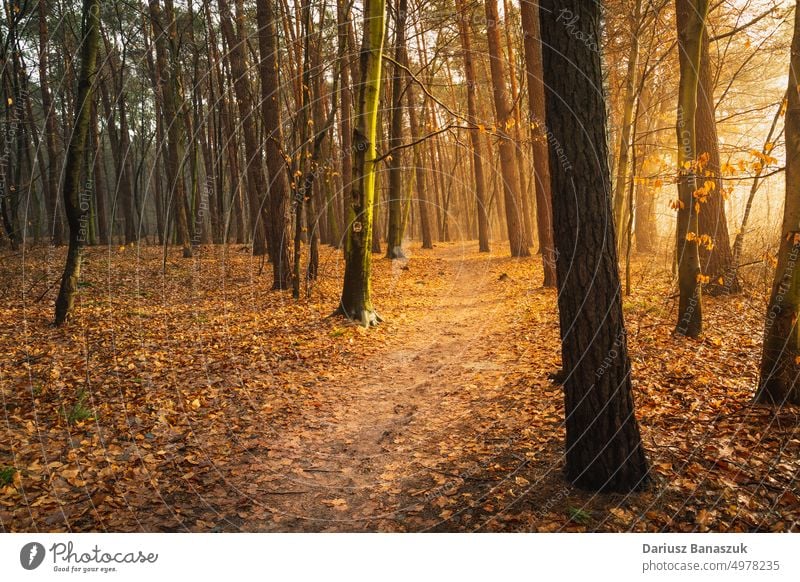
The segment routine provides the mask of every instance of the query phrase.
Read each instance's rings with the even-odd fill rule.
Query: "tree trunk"
[[[82,247],[86,239],[87,229],[86,221],[89,205],[81,188],[81,178],[90,131],[92,103],[100,37],[100,0],[83,0],[83,24],[81,38],[84,39],[80,51],[80,73],[78,81],[75,119],[67,151],[63,196],[69,230],[69,243],[67,257],[59,291],[55,304],[55,325],[61,325],[71,317],[80,276],[82,253]]]
[[[472,152],[472,166],[474,177],[475,198],[477,215],[479,248],[480,252],[490,252],[488,229],[488,218],[486,200],[485,181],[480,143],[481,137],[479,132],[470,131],[470,141]],[[476,90],[477,86],[474,63],[474,56],[472,50],[469,25],[470,21],[465,0],[457,0],[458,22],[462,48],[464,55],[464,68],[466,84],[468,120],[472,123],[477,125],[478,121],[476,103]]]
[[[168,25],[164,23],[160,4],[158,0],[148,0],[150,15],[153,25],[153,32],[156,51],[156,81],[159,85],[163,102],[163,115],[166,128],[167,146],[164,150],[166,175],[176,219],[178,244],[182,245],[184,258],[191,258],[192,252],[186,206],[186,193],[183,172],[184,129],[183,122],[183,100],[180,85],[177,49],[178,44],[177,31],[171,0],[166,1]],[[168,49],[170,62],[168,62]]]
[[[399,65],[394,66],[392,85],[391,133],[389,143],[389,148],[395,148],[403,144],[404,90],[403,83],[405,75],[402,67],[407,65],[407,57],[405,33],[405,25],[407,13],[407,0],[398,0],[395,17],[395,60]],[[389,212],[387,244],[387,258],[392,259],[406,258],[402,248],[404,232],[403,226],[404,200],[403,178],[404,150],[397,150],[391,157],[389,164],[389,187],[388,191],[389,203]]]
[[[485,12],[487,23],[487,33],[497,130],[499,137],[499,149],[509,241],[512,256],[517,257],[531,256],[526,244],[523,221],[521,217],[521,192],[519,192],[519,178],[514,143],[507,131],[513,124],[513,109],[506,86],[506,73],[500,43],[497,0],[485,0]]]
[[[710,178],[716,186],[709,192],[705,203],[702,204],[698,219],[698,235],[709,235],[714,243],[711,249],[701,245],[699,249],[701,269],[709,278],[707,289],[711,294],[726,293],[738,293],[740,289],[737,277],[731,277],[732,253],[725,209],[725,202],[721,191],[719,143],[715,117],[714,85],[710,61],[708,32],[703,34],[699,73],[696,120],[696,149],[698,157],[707,154],[708,160],[705,166],[706,172],[712,173]]]
[[[375,166],[378,112],[380,92],[382,60],[385,31],[385,0],[364,0],[364,33],[361,51],[361,79],[353,139],[354,148],[353,185],[348,209],[344,280],[339,312],[346,317],[359,322],[366,327],[377,324],[381,319],[373,308],[371,297],[371,248],[373,221],[373,207],[375,195]]]
[[[48,183],[47,215],[50,227],[52,245],[63,245],[64,225],[61,208],[58,203],[59,195],[59,177],[58,166],[59,158],[56,143],[56,136],[57,132],[55,112],[49,87],[49,59],[48,54],[49,36],[47,22],[48,4],[47,0],[39,0],[39,38],[40,42],[39,65],[39,81],[43,112],[45,117],[45,125],[44,129],[48,163],[46,179]]]
[[[552,191],[561,194],[553,197],[553,217],[555,244],[559,252],[557,261],[558,299],[565,381],[566,449],[566,476],[576,486],[590,490],[627,492],[641,487],[648,481],[648,466],[634,412],[629,361],[623,319],[613,218],[610,198],[611,184],[607,153],[606,110],[600,54],[585,43],[576,41],[561,22],[568,16],[583,38],[599,38],[600,4],[581,0],[544,0],[540,12],[546,97],[546,122],[551,133],[550,166]]]
[[[267,254],[266,235],[262,218],[264,202],[263,198],[266,188],[262,167],[261,148],[256,137],[256,119],[252,96],[252,88],[249,77],[246,39],[237,35],[233,26],[233,18],[228,0],[218,0],[221,28],[230,49],[227,55],[233,77],[233,84],[240,117],[244,141],[246,161],[245,166],[245,180],[252,225],[253,247],[253,254],[258,256]],[[236,18],[240,19],[244,16],[237,13]]]
[[[543,287],[556,287],[555,253],[553,241],[552,208],[547,141],[547,134],[545,126],[545,103],[542,64],[542,51],[539,22],[539,0],[521,0],[521,12],[524,40],[529,111],[531,129],[539,250],[542,255],[544,274]]]
[[[621,250],[624,238],[623,233],[626,222],[625,211],[625,194],[628,190],[629,158],[631,147],[631,135],[634,123],[633,116],[635,103],[637,99],[637,83],[639,48],[639,31],[641,15],[641,0],[635,0],[634,11],[631,17],[630,35],[631,39],[625,82],[625,90],[622,108],[623,109],[618,153],[616,179],[613,201],[614,207],[614,218]]]
[[[278,45],[273,0],[257,0],[257,15],[259,30],[261,93],[261,107],[264,126],[266,162],[269,175],[269,220],[272,224],[268,230],[271,237],[270,250],[273,269],[273,289],[287,289],[292,285],[289,253],[290,237],[288,180],[281,150],[283,139],[279,95],[279,80]]]
[[[800,337],[798,333],[798,317],[800,313],[800,267],[797,263],[800,252],[800,152],[800,96],[797,89],[800,85],[800,9],[796,9],[790,60],[788,87],[788,100],[785,123],[786,160],[785,203],[778,258],[778,263],[766,317],[759,385],[755,398],[756,402],[778,407],[788,404],[800,405]]]
[[[415,175],[415,186],[422,242],[422,249],[433,249],[430,212],[429,208],[424,157],[424,144],[420,143],[413,147]],[[417,118],[417,104],[415,100],[413,87],[409,87],[407,96],[412,140],[417,140],[422,137]],[[422,107],[424,108],[424,101]]]
[[[678,146],[678,204],[676,238],[678,262],[679,306],[676,334],[697,338],[702,332],[702,322],[701,271],[699,257],[698,214],[699,202],[696,206],[694,194],[698,185],[699,162],[697,158],[695,114],[697,106],[698,75],[702,40],[708,8],[708,0],[676,0],[676,17],[678,32],[678,45],[680,68],[679,95],[676,129]]]
[[[337,2],[337,15],[338,49],[347,56],[341,61],[340,116],[340,130],[341,152],[340,166],[341,170],[342,196],[343,202],[346,206],[348,196],[344,193],[351,188],[352,178],[352,127],[351,123],[352,105],[352,86],[350,70],[351,61],[348,49],[349,45],[348,37],[349,19],[350,15],[345,2]],[[343,224],[346,230],[350,225]],[[341,245],[341,241],[337,241],[337,245]]]

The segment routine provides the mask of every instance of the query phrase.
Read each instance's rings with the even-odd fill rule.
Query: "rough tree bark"
[[[785,204],[777,267],[766,317],[759,385],[755,398],[755,402],[780,407],[786,404],[800,404],[800,338],[797,319],[800,314],[800,266],[797,259],[800,253],[800,151],[800,8],[795,11],[794,30],[791,51],[788,86],[788,100],[785,123],[786,175],[785,182]]]
[[[600,4],[581,0],[546,0],[541,3],[540,21],[542,36],[547,125],[552,134],[550,154],[551,188],[560,195],[553,197],[553,223],[557,257],[558,298],[564,372],[566,428],[566,476],[576,486],[590,490],[627,492],[642,487],[648,480],[648,466],[634,412],[630,369],[622,310],[614,226],[610,197],[611,189],[601,55],[582,42],[576,42],[558,19],[568,14],[584,38],[599,38]]]

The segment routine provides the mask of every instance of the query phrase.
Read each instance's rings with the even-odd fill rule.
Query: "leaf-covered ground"
[[[269,292],[269,268],[240,248],[203,247],[194,260],[184,260],[173,250],[163,272],[161,248],[89,249],[76,319],[62,330],[49,326],[63,252],[45,248],[0,256],[0,529],[7,531],[792,531],[800,530],[800,435],[798,410],[771,411],[749,405],[756,378],[765,305],[761,292],[705,300],[706,336],[697,341],[671,337],[675,313],[668,268],[653,259],[634,261],[633,294],[625,299],[637,411],[654,475],[649,489],[630,495],[597,495],[576,490],[562,479],[563,394],[550,377],[561,366],[555,292],[542,289],[540,259],[511,260],[499,243],[492,255],[477,254],[477,245],[453,243],[426,252],[412,245],[408,262],[375,259],[375,303],[387,323],[367,332],[330,315],[337,301],[342,266],[338,251],[323,249],[320,280],[297,303],[286,293]]]

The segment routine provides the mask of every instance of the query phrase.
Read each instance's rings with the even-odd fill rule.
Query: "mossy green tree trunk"
[[[364,32],[360,58],[361,64],[361,78],[357,110],[353,135],[353,183],[348,207],[344,281],[339,310],[341,314],[368,327],[377,324],[381,320],[374,309],[371,299],[371,248],[373,231],[373,208],[375,196],[375,166],[378,113],[385,28],[385,0],[365,0],[364,13]]]
[[[678,335],[697,338],[702,332],[702,311],[701,272],[699,254],[698,209],[694,194],[698,188],[699,163],[697,159],[695,122],[697,105],[697,94],[702,41],[708,9],[708,0],[676,0],[676,15],[680,72],[676,130],[678,147],[678,201],[676,239],[677,246],[679,299],[678,321],[675,330]]]
[[[779,407],[786,404],[800,404],[800,329],[798,322],[800,309],[800,223],[800,103],[800,5],[795,11],[794,32],[791,51],[785,126],[786,160],[785,203],[777,267],[766,317],[759,387],[755,398],[756,402]]]
[[[81,187],[81,180],[92,115],[92,106],[100,38],[100,0],[84,0],[82,12],[82,44],[80,54],[80,70],[75,103],[76,110],[75,119],[67,151],[63,195],[69,231],[67,257],[59,291],[55,304],[55,324],[60,325],[66,322],[72,314],[81,271],[82,247],[88,232],[89,195]]]

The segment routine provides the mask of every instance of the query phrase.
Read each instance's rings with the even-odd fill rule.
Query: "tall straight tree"
[[[702,270],[710,278],[709,291],[714,293],[739,292],[739,286],[735,271],[732,267],[733,257],[730,241],[720,175],[720,159],[719,142],[716,123],[716,109],[714,97],[714,79],[709,51],[708,30],[703,30],[698,87],[696,122],[696,145],[698,156],[708,155],[708,160],[705,166],[706,173],[710,173],[715,186],[709,193],[698,216],[698,234],[710,236],[714,245],[709,249],[702,245],[699,250]]]
[[[172,0],[165,0],[166,13],[163,17],[159,0],[148,0],[149,12],[152,25],[156,51],[155,74],[156,89],[161,96],[163,103],[163,123],[166,127],[166,145],[162,146],[166,171],[167,182],[171,193],[171,204],[176,219],[178,243],[182,246],[184,259],[192,257],[192,250],[189,231],[185,181],[183,173],[185,129],[184,122],[184,107],[178,63],[179,42]]]
[[[499,152],[502,182],[505,201],[506,218],[511,255],[515,257],[531,256],[527,244],[521,212],[521,199],[520,184],[514,142],[507,130],[514,124],[513,109],[506,85],[506,74],[500,40],[497,0],[484,0],[487,25],[487,34],[497,129],[499,137]]]
[[[376,146],[382,63],[385,32],[385,0],[365,0],[364,9],[363,38],[361,52],[361,81],[359,85],[359,95],[353,135],[353,181],[346,223],[345,269],[342,293],[338,312],[350,319],[361,322],[366,328],[382,321],[373,306],[371,298],[371,253],[375,188]]]
[[[539,0],[521,0],[521,13],[525,53],[526,75],[528,90],[529,119],[531,127],[537,223],[539,251],[542,255],[544,271],[543,287],[556,287],[555,254],[554,250],[549,168],[547,148],[547,137],[545,129],[545,101],[542,71],[542,52],[539,22]]]
[[[275,23],[275,13],[274,0],[257,0],[257,16],[259,31],[259,38],[261,89],[261,107],[264,126],[266,163],[269,179],[269,216],[270,226],[267,230],[270,236],[269,251],[273,269],[273,289],[288,289],[291,285],[291,273],[289,252],[290,236],[290,227],[288,195],[289,187],[281,150],[283,142],[279,96],[278,55],[278,44]]]
[[[634,412],[630,369],[623,318],[611,200],[611,184],[607,142],[606,113],[601,55],[586,43],[576,42],[575,37],[600,38],[600,6],[598,2],[581,0],[546,0],[541,3],[540,21],[542,34],[544,81],[546,89],[546,123],[552,134],[550,153],[550,170],[553,199],[553,222],[557,257],[558,299],[565,381],[566,447],[566,475],[575,485],[590,490],[627,492],[641,487],[648,480],[648,466]],[[571,33],[558,19],[567,16],[577,29]]]
[[[67,150],[63,194],[69,232],[67,257],[59,291],[55,304],[55,325],[61,325],[71,316],[80,276],[82,256],[82,247],[87,235],[88,204],[82,204],[81,177],[83,175],[87,144],[89,139],[95,81],[100,41],[100,0],[84,0],[82,11],[80,66],[75,104],[75,118]]]
[[[49,85],[49,56],[48,52],[49,38],[47,19],[49,3],[45,0],[40,0],[38,4],[39,14],[39,79],[42,107],[45,117],[45,141],[48,159],[46,179],[48,183],[46,190],[48,197],[47,202],[48,218],[51,230],[51,240],[54,245],[62,245],[64,227],[58,197],[59,176],[58,171],[58,155],[56,143],[56,117]]]
[[[701,270],[699,256],[699,232],[698,217],[699,203],[694,199],[698,186],[698,175],[701,171],[697,157],[695,124],[697,104],[698,83],[702,41],[708,9],[708,0],[676,0],[676,16],[680,73],[676,131],[678,146],[678,201],[676,239],[678,263],[679,307],[676,334],[697,338],[702,332],[702,311]]]
[[[788,85],[788,99],[785,122],[786,166],[784,215],[779,246],[778,261],[766,318],[759,385],[755,398],[756,402],[779,407],[786,404],[800,404],[800,340],[798,324],[800,313],[800,267],[797,262],[800,255],[800,164],[800,1],[795,9],[794,31],[791,49]]]
[[[476,100],[477,87],[474,60],[474,55],[472,49],[470,23],[466,0],[457,0],[458,22],[464,61],[464,68],[467,97],[467,107],[469,122],[478,123]],[[480,143],[481,138],[478,132],[472,131],[470,135],[470,142],[472,153],[476,209],[477,213],[479,252],[490,252],[488,234],[489,224],[486,200],[484,171]]]
[[[261,149],[256,134],[256,111],[253,106],[252,91],[248,69],[247,39],[243,37],[244,29],[242,22],[234,31],[232,11],[227,0],[218,0],[221,28],[229,47],[228,56],[233,77],[233,84],[240,116],[240,121],[244,139],[246,162],[245,179],[252,223],[253,255],[263,255],[267,253],[266,234],[262,217],[264,211],[266,184],[263,173]],[[243,15],[237,12],[236,16],[237,20],[243,19]]]
[[[631,148],[631,135],[634,129],[634,107],[637,99],[639,50],[639,39],[641,23],[641,10],[642,0],[634,0],[633,14],[630,15],[630,47],[628,53],[628,57],[624,96],[622,107],[622,115],[617,163],[616,181],[613,201],[615,221],[620,249],[624,248],[623,244],[626,220],[625,213],[625,199],[629,181],[629,156]]]
[[[417,143],[413,148],[415,176],[415,190],[418,203],[418,213],[423,249],[433,249],[431,224],[424,158],[424,143]],[[422,138],[417,115],[417,109],[419,105],[415,100],[415,91],[413,86],[409,86],[407,93],[410,127],[412,140],[416,141]],[[424,101],[421,107],[424,111]]]
[[[395,148],[401,145],[403,141],[404,93],[404,68],[407,64],[406,35],[407,0],[399,0],[396,6],[395,15],[395,62],[392,81],[391,135],[389,142],[389,148]],[[404,154],[402,150],[398,150],[389,162],[389,211],[387,243],[387,259],[400,259],[405,257],[402,247],[404,231],[404,215],[403,162]]]

